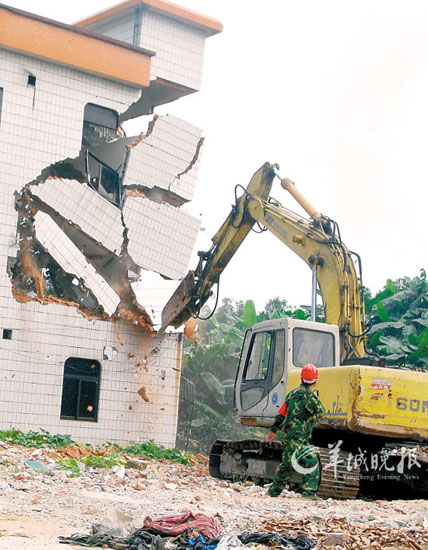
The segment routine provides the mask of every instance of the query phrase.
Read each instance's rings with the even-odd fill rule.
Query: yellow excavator
[[[320,370],[317,392],[327,412],[315,427],[312,442],[317,450],[321,469],[321,480],[317,495],[327,498],[354,498],[360,493],[368,495],[428,495],[428,373],[380,366],[366,350],[366,332],[360,258],[343,244],[337,223],[318,212],[302,195],[291,180],[280,178],[277,165],[265,163],[253,176],[248,186],[236,201],[228,217],[212,240],[213,244],[209,252],[200,252],[197,269],[188,273],[163,310],[161,332],[171,325],[177,328],[192,316],[198,315],[227,264],[256,223],[273,234],[305,261],[312,271],[312,319],[304,321],[290,318],[274,319],[255,324],[246,334],[235,381],[235,408],[241,423],[248,426],[270,427],[287,393],[300,384],[300,370],[305,363],[314,363]],[[281,458],[281,444],[255,440],[235,441],[217,440],[213,446],[210,456],[210,473],[216,477],[231,479],[251,479],[266,483],[271,481]],[[310,219],[294,214],[269,195],[276,176],[282,185],[306,211]],[[322,297],[326,323],[315,322],[317,285]],[[298,483],[302,473],[297,464],[296,473],[290,484]]]

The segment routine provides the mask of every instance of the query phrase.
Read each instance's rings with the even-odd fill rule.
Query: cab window
[[[284,371],[285,353],[285,330],[278,330],[275,334],[275,347],[273,363],[272,380],[271,388],[274,388],[281,380],[283,376]]]
[[[244,375],[244,380],[265,380],[268,374],[269,362],[272,338],[272,333],[270,332],[259,332],[254,335],[252,339],[249,356],[247,362]]]
[[[303,367],[306,363],[311,363],[318,367],[335,366],[334,341],[334,335],[330,333],[319,331],[300,328],[293,329],[293,364],[297,367]]]

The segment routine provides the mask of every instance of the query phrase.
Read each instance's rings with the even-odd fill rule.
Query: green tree
[[[250,328],[251,319],[257,320],[250,304],[235,304],[231,299],[224,299],[222,304],[211,318],[200,325],[200,342],[198,346],[189,341],[185,341],[183,376],[193,383],[195,391],[195,405],[181,403],[179,411],[177,446],[190,450],[208,453],[216,438],[239,438],[248,436],[250,431],[239,423],[233,410],[234,383],[246,328]],[[191,432],[189,436],[189,426],[191,426]],[[238,315],[239,309],[243,314]]]
[[[428,283],[426,273],[422,268],[419,276],[413,278],[405,277],[395,281],[388,280],[384,288],[370,300],[367,303],[368,316],[372,326],[368,336],[368,349],[378,354],[385,360],[387,366],[395,366],[421,370],[428,370]]]

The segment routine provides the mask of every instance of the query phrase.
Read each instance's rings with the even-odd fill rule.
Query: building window
[[[101,106],[89,103],[85,106],[83,127],[82,144],[83,146],[90,147],[96,146],[113,140],[118,137],[117,133],[119,125],[119,120],[117,112]]]
[[[73,357],[66,360],[64,368],[64,375],[61,408],[61,418],[68,419],[90,421],[97,421],[99,390],[101,367],[98,361]]]
[[[12,329],[3,329],[3,339],[11,340],[12,338]]]
[[[120,193],[119,174],[104,163],[91,152],[87,151],[86,158],[86,171],[89,177],[90,185],[101,195],[114,204],[119,205],[120,203]]]

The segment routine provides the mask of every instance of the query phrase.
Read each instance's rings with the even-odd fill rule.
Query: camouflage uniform
[[[297,454],[307,448],[302,457],[298,456],[298,463],[304,468],[309,468],[317,466],[313,472],[303,476],[301,487],[305,494],[315,494],[319,484],[319,473],[318,460],[316,454],[309,450],[309,446],[314,422],[318,418],[324,416],[325,410],[321,402],[317,396],[307,385],[302,383],[299,388],[293,389],[285,398],[286,410],[286,416],[277,415],[271,429],[275,434],[280,430],[284,431],[284,436],[280,438],[283,445],[282,461],[275,476],[272,484],[269,489],[269,496],[276,497],[280,495],[294,471],[291,460],[293,453]]]

